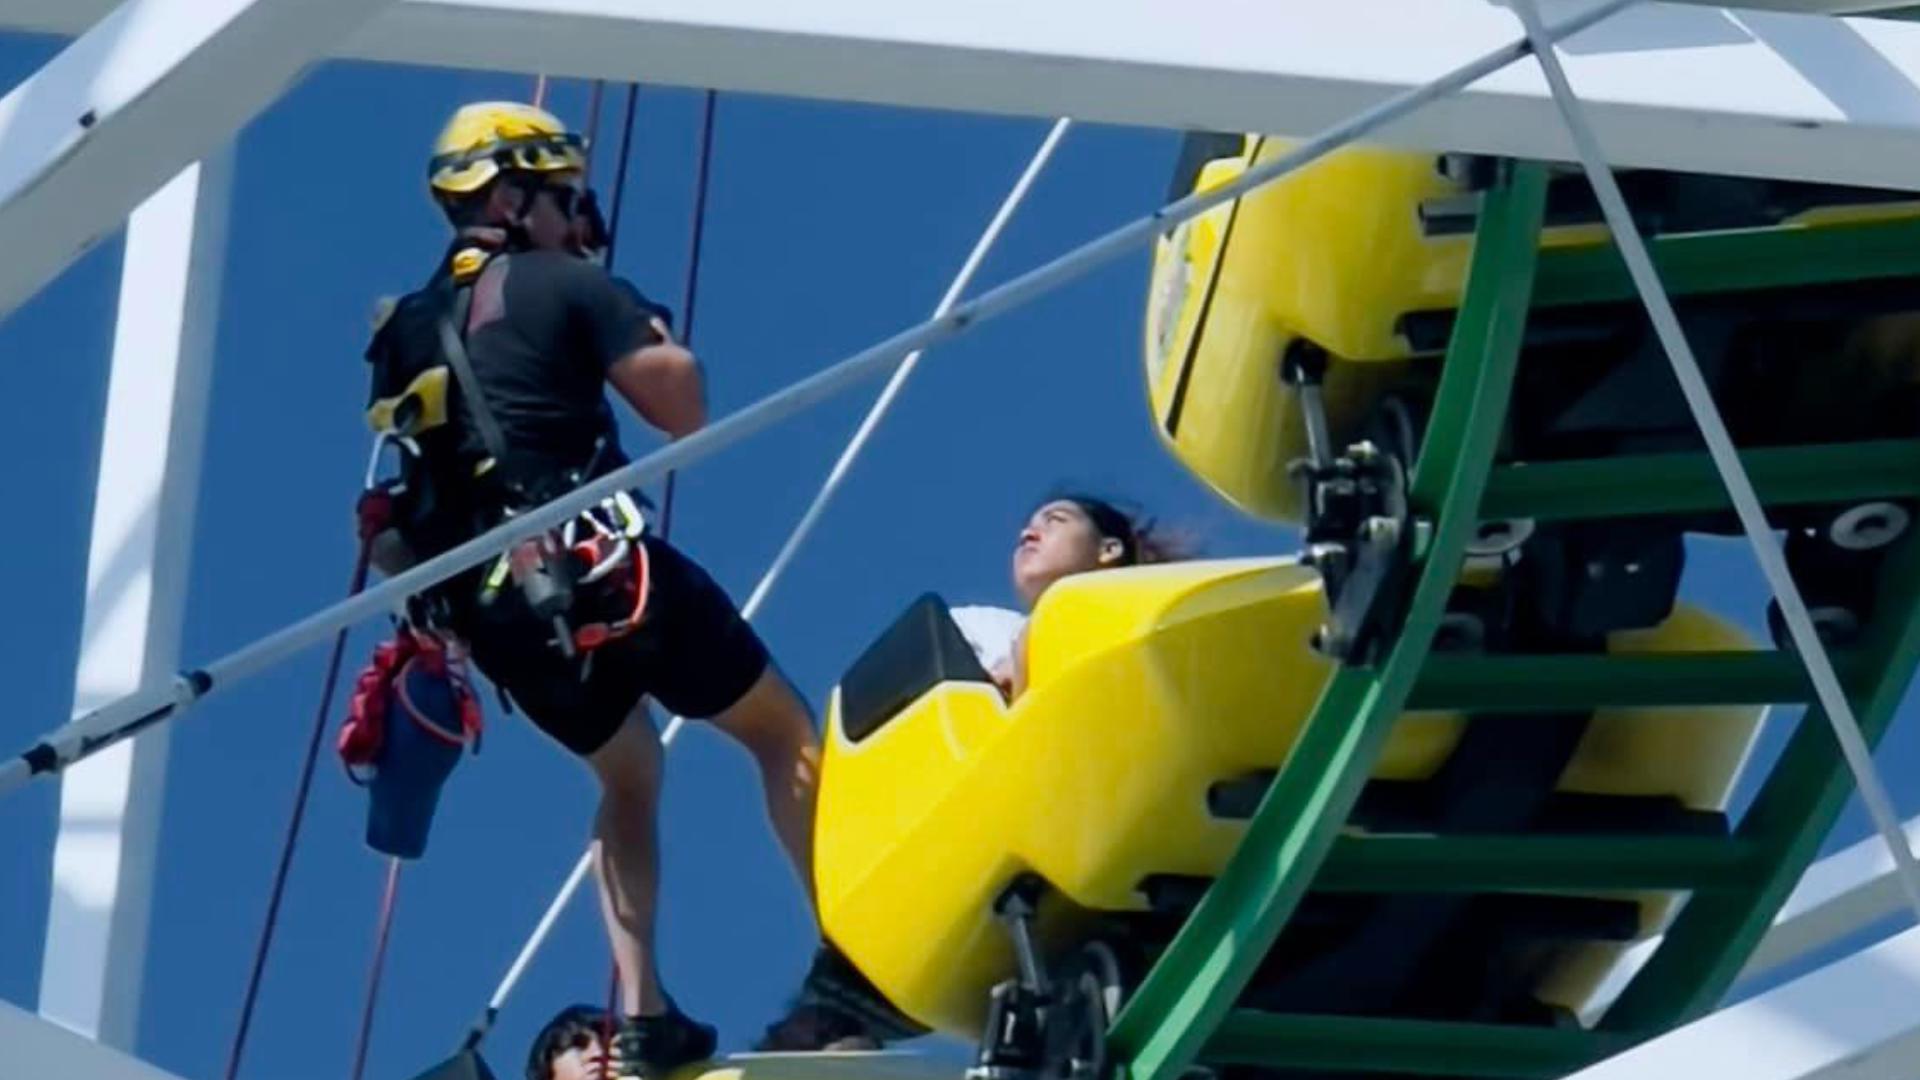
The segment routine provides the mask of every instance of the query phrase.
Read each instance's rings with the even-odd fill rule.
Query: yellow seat
[[[1452,311],[1460,300],[1473,237],[1458,221],[1471,206],[1469,189],[1442,173],[1436,153],[1352,147],[1176,227],[1157,245],[1145,322],[1146,382],[1156,429],[1178,459],[1228,500],[1258,516],[1297,522],[1301,519],[1300,491],[1287,477],[1286,465],[1306,452],[1299,402],[1278,376],[1280,360],[1292,346],[1308,344],[1330,357],[1324,395],[1333,438],[1339,447],[1354,439],[1371,404],[1396,383],[1431,384],[1438,342],[1409,338],[1407,317]],[[1811,229],[1842,223],[1920,216],[1920,205],[1888,194],[1768,182],[1644,173],[1635,175],[1677,183],[1770,186],[1756,204],[1785,203],[1790,212],[1761,215],[1753,225],[1776,230]],[[1181,182],[1193,191],[1209,190],[1292,148],[1285,139],[1251,136],[1232,139]],[[1554,212],[1551,199],[1543,252],[1608,244],[1603,225]],[[1577,196],[1582,179],[1568,174],[1560,189]]]
[[[1245,827],[1209,814],[1209,788],[1283,763],[1332,668],[1304,644],[1326,613],[1318,577],[1289,559],[1183,562],[1065,578],[1047,593],[1028,628],[1030,688],[1012,708],[986,683],[947,680],[912,699],[876,727],[861,722],[850,736],[838,687],[830,700],[816,836],[816,889],[825,932],[899,1008],[932,1027],[959,1035],[978,1032],[992,985],[1014,971],[1010,942],[990,914],[993,901],[1020,873],[1035,873],[1050,889],[1037,929],[1044,948],[1063,949],[1087,931],[1087,914],[1145,911],[1140,885],[1149,875],[1216,876]],[[1678,719],[1653,712],[1596,715],[1561,782],[1565,791],[1676,796],[1692,809],[1721,809],[1757,727],[1758,710],[1717,708]],[[1434,774],[1461,740],[1464,719],[1429,713],[1403,717],[1373,771],[1376,779],[1418,780]],[[1738,632],[1706,614],[1684,608],[1659,629],[1615,636],[1619,650],[1746,648]],[[1555,968],[1562,998],[1590,992],[1612,961],[1579,956],[1585,969]],[[1661,913],[1650,902],[1642,928],[1650,930]]]

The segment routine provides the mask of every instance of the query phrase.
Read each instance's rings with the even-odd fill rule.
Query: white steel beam
[[[1,1000],[0,1005],[0,1080],[47,1080],[52,1077],[91,1080],[177,1080],[181,1078],[119,1051],[96,1043]]]
[[[0,101],[0,251],[0,317],[9,311],[120,222],[139,201],[189,164],[226,143],[240,127],[285,89],[301,69],[337,44],[383,0],[126,0]]]
[[[402,63],[524,71],[905,105],[1137,124],[1305,135],[1521,35],[1513,13],[1488,0],[1353,0],[1309,5],[1250,0],[1001,0],[904,4],[891,0],[397,0],[348,39],[340,56]],[[1645,3],[1571,41],[1565,61],[1616,164],[1892,186],[1914,186],[1920,168],[1920,25],[1887,20],[1726,10],[1689,4]],[[1380,138],[1413,146],[1568,159],[1572,151],[1535,65],[1517,65],[1396,125]],[[100,0],[0,0],[0,24],[72,31],[99,9]],[[1562,0],[1547,11],[1555,19],[1580,3]]]
[[[74,699],[75,716],[171,676],[178,665],[226,232],[231,155],[224,151],[180,174],[132,214],[126,246],[88,559],[87,590]],[[137,1032],[169,729],[161,725],[64,773],[39,1000],[40,1013],[100,1042],[132,1050]]]
[[[1762,995],[1710,1015],[1573,1075],[1567,1080],[1648,1080],[1652,1078],[1737,1077],[1741,1080],[1913,1080],[1920,1057],[1920,928],[1916,928]]]
[[[1896,914],[1905,907],[1892,856],[1884,842],[1875,836],[1819,861],[1809,868],[1742,972],[1741,980],[1753,979],[1835,943],[1881,919]],[[1907,821],[1904,827],[1910,845],[1920,850],[1920,817]]]

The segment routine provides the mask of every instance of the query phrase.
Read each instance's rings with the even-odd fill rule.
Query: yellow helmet
[[[556,172],[585,169],[584,140],[547,111],[531,105],[512,102],[480,102],[460,107],[437,138],[428,171],[431,188],[440,196],[460,196],[477,192],[505,171]]]

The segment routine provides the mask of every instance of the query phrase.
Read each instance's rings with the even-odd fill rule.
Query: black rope
[[[686,278],[683,293],[684,301],[683,340],[690,343],[693,335],[709,186],[710,168],[717,94],[711,89],[704,94],[694,182],[694,198]]]
[[[690,347],[693,339],[708,195],[717,92],[710,89],[704,92],[695,171],[693,204],[686,277],[683,291],[684,305],[682,341]],[[670,535],[676,485],[676,472],[669,471],[664,482],[661,518],[661,534],[664,540]]]
[[[606,265],[609,272],[613,269],[628,173],[640,85],[636,83],[629,84],[625,101],[621,138],[618,151],[615,177],[608,211]]]

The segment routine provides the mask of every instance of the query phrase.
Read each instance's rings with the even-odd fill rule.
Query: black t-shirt
[[[606,395],[607,368],[635,350],[661,341],[650,320],[668,318],[666,311],[596,265],[565,253],[534,251],[495,257],[475,281],[466,339],[469,358],[488,405],[505,438],[516,476],[589,468],[596,475],[625,462]],[[487,454],[476,424],[466,419],[464,453],[479,459]]]

